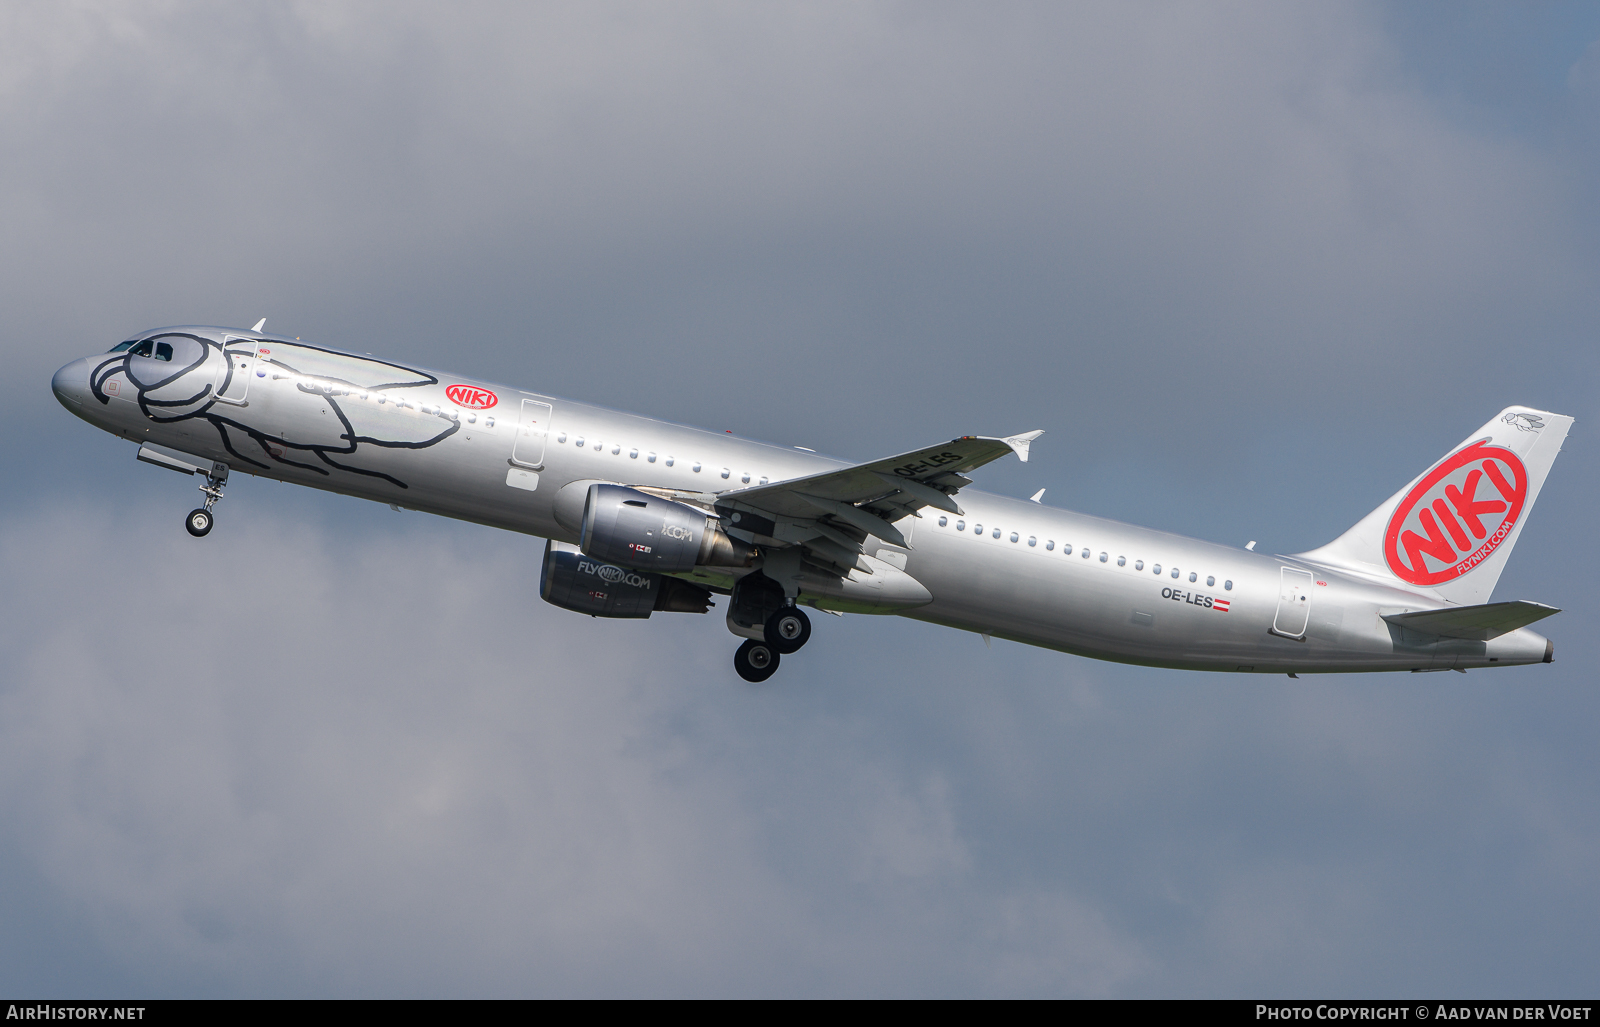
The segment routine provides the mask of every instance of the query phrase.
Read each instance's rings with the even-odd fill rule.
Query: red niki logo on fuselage
[[[462,407],[472,409],[486,409],[494,407],[498,401],[497,395],[489,390],[462,384],[455,384],[446,388],[446,394],[450,401]]]
[[[1422,587],[1454,580],[1484,562],[1512,532],[1525,505],[1528,486],[1527,471],[1517,454],[1484,439],[1467,446],[1442,462],[1407,493],[1391,517],[1385,535],[1385,560],[1390,570],[1404,581]]]

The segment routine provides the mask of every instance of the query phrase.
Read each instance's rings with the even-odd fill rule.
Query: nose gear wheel
[[[214,518],[208,509],[198,508],[188,513],[185,524],[188,533],[195,537],[202,537],[209,533],[213,525]]]

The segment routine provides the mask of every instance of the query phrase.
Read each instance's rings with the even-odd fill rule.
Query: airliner
[[[207,537],[230,473],[246,473],[545,538],[539,594],[556,607],[594,617],[641,620],[655,613],[707,613],[724,596],[726,628],[740,639],[733,667],[746,682],[765,681],[812,636],[809,609],[834,614],[895,615],[1091,658],[1162,668],[1280,674],[1460,670],[1551,662],[1554,644],[1527,626],[1560,611],[1534,602],[1489,600],[1573,419],[1525,406],[1507,407],[1338,538],[1310,552],[1279,556],[1193,539],[968,488],[983,465],[1013,455],[1024,462],[1041,431],[960,437],[861,464],[758,441],[264,333],[264,320],[249,330],[185,325],[138,333],[101,354],[71,361],[53,376],[52,389],[68,412],[137,446],[137,460],[201,479],[202,504],[185,517],[189,535]]]

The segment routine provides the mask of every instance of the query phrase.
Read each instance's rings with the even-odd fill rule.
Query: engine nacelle
[[[547,543],[541,578],[540,595],[548,602],[562,608],[599,617],[618,618],[647,618],[655,611],[704,613],[710,609],[710,591],[689,582],[602,562],[584,554],[574,546],[552,540]]]
[[[579,548],[587,556],[624,567],[670,574],[690,570],[696,565],[749,566],[756,554],[752,547],[733,541],[721,528],[716,519],[701,510],[623,486],[597,483],[588,487]]]

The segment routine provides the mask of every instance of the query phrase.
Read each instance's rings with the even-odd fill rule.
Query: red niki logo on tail
[[[1516,453],[1483,440],[1470,444],[1446,459],[1408,492],[1391,517],[1385,535],[1385,559],[1390,570],[1403,581],[1420,586],[1434,585],[1460,577],[1484,561],[1510,534],[1523,511],[1528,489],[1528,473]]]

